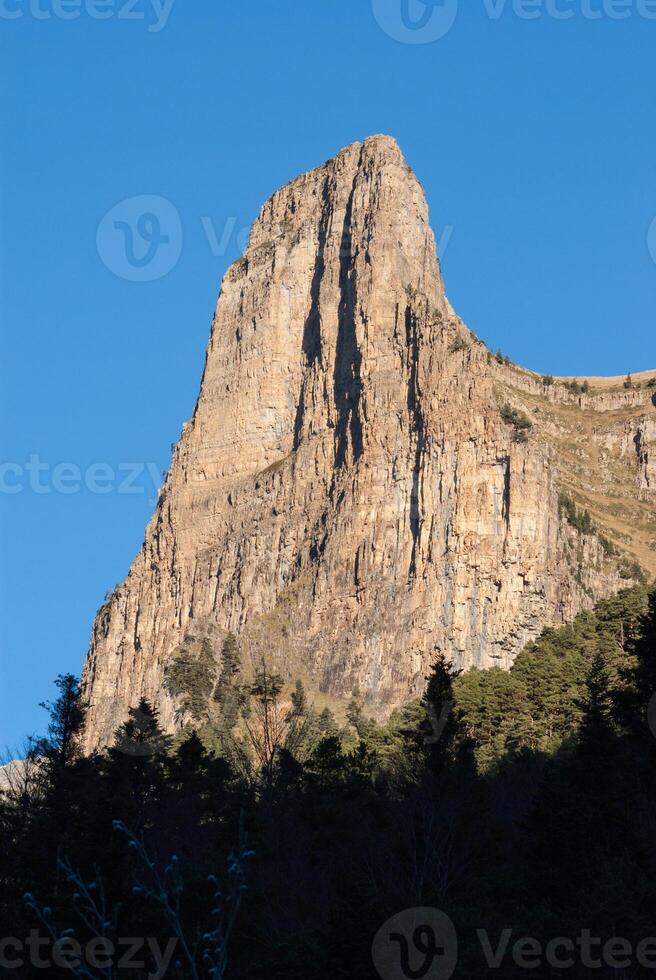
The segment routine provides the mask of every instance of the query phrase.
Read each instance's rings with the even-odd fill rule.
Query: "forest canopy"
[[[264,667],[251,678],[243,674],[237,640],[228,636],[214,653],[201,643],[197,658],[179,650],[169,680],[189,707],[189,722],[174,739],[162,732],[155,709],[144,699],[133,707],[107,752],[84,758],[78,745],[85,718],[76,677],[60,676],[46,736],[31,743],[23,764],[7,771],[0,806],[3,845],[0,863],[2,935],[17,938],[23,953],[11,974],[31,978],[45,975],[26,944],[30,935],[42,939],[50,976],[119,977],[176,976],[269,980],[377,977],[371,944],[385,922],[406,909],[430,907],[449,917],[460,941],[454,977],[489,976],[476,930],[534,937],[541,943],[587,931],[637,944],[653,933],[656,919],[656,798],[653,696],[656,689],[656,593],[642,586],[622,591],[562,628],[546,630],[523,650],[510,670],[455,671],[437,656],[423,698],[396,710],[383,725],[373,720],[356,691],[343,720],[315,706],[300,680],[289,682]],[[104,942],[112,954],[103,969],[61,955],[61,949],[88,950],[92,942]],[[618,976],[578,964],[565,973],[545,969],[541,976]],[[122,941],[143,936],[138,956],[126,961]],[[508,953],[498,976],[525,975]],[[652,975],[636,965],[627,977]]]

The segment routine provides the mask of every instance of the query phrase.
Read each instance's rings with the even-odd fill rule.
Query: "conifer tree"
[[[70,673],[57,676],[55,682],[59,695],[54,702],[42,702],[40,706],[49,711],[50,719],[47,738],[39,740],[37,749],[48,761],[52,770],[61,770],[72,764],[80,755],[80,737],[84,726],[85,714],[81,705],[81,695],[78,679]]]
[[[129,709],[128,719],[116,730],[112,752],[134,757],[144,757],[165,754],[169,745],[170,739],[164,735],[159,724],[158,713],[146,698],[141,698],[137,707]]]
[[[580,703],[582,714],[578,737],[581,745],[590,752],[600,753],[612,732],[612,702],[610,676],[603,657],[598,653],[594,658],[586,682],[586,692]]]
[[[236,682],[241,672],[241,657],[236,637],[232,633],[228,633],[223,643],[221,657],[221,667],[213,697],[215,702],[219,705],[221,710],[220,731],[225,735],[233,731],[238,722],[240,709],[244,704],[246,696],[244,692]]]

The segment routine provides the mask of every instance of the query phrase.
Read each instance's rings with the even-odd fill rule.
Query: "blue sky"
[[[2,359],[1,582],[1,747],[45,726],[38,701],[51,697],[56,673],[81,670],[95,608],[125,575],[153,508],[156,484],[195,401],[212,312],[223,272],[239,254],[246,229],[269,194],[288,179],[320,163],[350,142],[378,132],[394,134],[427,191],[434,229],[445,245],[443,265],[449,295],[458,312],[483,339],[528,367],[555,374],[614,374],[656,367],[656,142],[653,95],[656,90],[656,2],[645,0],[442,0],[427,7],[418,0],[136,0],[0,0],[0,68],[3,86],[0,209]],[[135,230],[137,214],[154,215]],[[131,233],[134,262],[125,261]]]

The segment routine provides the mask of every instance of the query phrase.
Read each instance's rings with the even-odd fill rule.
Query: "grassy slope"
[[[639,404],[609,410],[602,407],[604,394],[613,395],[624,391],[624,377],[556,379],[549,396],[522,390],[522,382],[539,378],[536,374],[514,367],[505,368],[504,393],[514,405],[521,405],[532,420],[535,432],[552,450],[559,472],[559,482],[581,508],[588,509],[600,531],[622,552],[638,560],[645,570],[656,576],[656,491],[639,488],[637,457],[628,434],[632,420],[656,415],[656,407],[651,400],[655,390],[646,388],[646,381],[655,376],[656,370],[633,374]],[[580,405],[562,386],[566,380],[587,381],[591,390]]]

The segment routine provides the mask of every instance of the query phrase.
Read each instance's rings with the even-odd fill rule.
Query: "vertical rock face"
[[[176,727],[176,705],[162,687],[166,664],[185,634],[204,629],[237,633],[247,660],[275,662],[276,668],[339,698],[358,688],[380,714],[417,693],[438,650],[462,666],[509,665],[521,647],[547,624],[560,622],[621,584],[616,565],[608,561],[595,535],[581,541],[559,514],[555,456],[536,423],[526,436],[502,418],[500,407],[509,398],[508,378],[454,314],[446,300],[424,194],[393,139],[377,136],[349,147],[324,166],[297,179],[273,195],[255,222],[246,254],[226,274],[214,318],[200,394],[192,420],[186,424],[142,548],[124,582],[97,615],[84,675],[88,712],[87,749],[104,745],[141,695],[157,704],[166,729]]]
[[[638,485],[643,489],[651,490],[656,489],[656,418],[648,417],[639,420],[635,428],[635,433],[633,440],[638,461]]]

